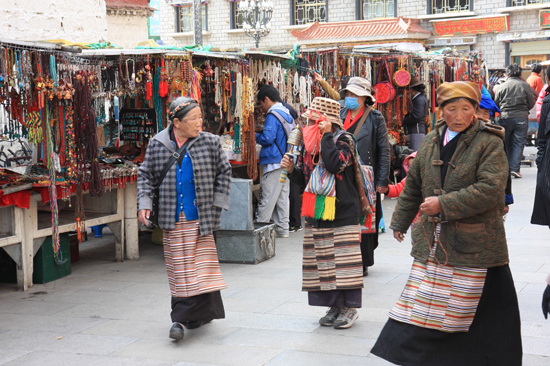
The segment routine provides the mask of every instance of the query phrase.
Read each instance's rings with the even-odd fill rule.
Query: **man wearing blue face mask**
[[[374,173],[374,183],[377,191],[376,204],[376,224],[369,228],[363,228],[361,238],[361,247],[364,275],[368,275],[368,267],[374,265],[374,250],[378,245],[378,229],[382,214],[380,194],[388,192],[388,180],[390,169],[390,147],[386,123],[382,113],[372,107],[375,103],[370,82],[360,77],[352,77],[345,88],[339,92],[345,97],[344,105],[341,110],[340,115],[345,129],[356,137],[358,151],[364,164],[372,166]]]

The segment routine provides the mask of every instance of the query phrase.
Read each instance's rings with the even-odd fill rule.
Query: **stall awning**
[[[298,42],[305,45],[311,44],[344,43],[355,43],[369,41],[391,40],[414,39],[426,39],[430,37],[432,33],[422,28],[418,19],[405,18],[399,17],[396,18],[372,20],[324,23],[316,22],[306,29],[300,30],[293,30],[291,33],[296,37]]]

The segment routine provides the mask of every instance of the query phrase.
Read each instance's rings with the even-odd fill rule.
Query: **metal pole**
[[[194,41],[195,45],[202,45],[202,17],[201,4],[201,0],[193,0],[194,25]]]

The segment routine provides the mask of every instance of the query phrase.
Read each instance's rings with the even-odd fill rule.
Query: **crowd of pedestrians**
[[[436,95],[441,118],[427,136],[428,105],[423,84],[415,77],[411,82],[412,108],[403,121],[412,153],[404,159],[404,177],[399,184],[390,184],[391,149],[385,118],[375,107],[376,99],[370,83],[362,77],[350,77],[337,92],[317,74],[313,75],[331,98],[316,97],[300,116],[292,106],[282,102],[275,87],[263,84],[256,97],[258,105],[265,114],[264,128],[256,133],[256,140],[261,145],[260,162],[262,173],[256,222],[274,222],[277,236],[288,237],[290,232],[304,230],[302,272],[302,290],[308,292],[308,305],[327,307],[327,312],[319,321],[320,325],[341,329],[351,328],[356,321],[362,300],[363,278],[374,263],[374,251],[378,245],[379,223],[382,217],[381,194],[399,198],[390,226],[396,241],[404,241],[406,232],[411,231],[413,264],[405,288],[390,311],[388,320],[371,352],[397,365],[485,365],[487,360],[499,365],[521,365],[522,349],[518,302],[510,269],[503,216],[512,202],[511,177],[522,178],[519,167],[527,130],[529,110],[536,109],[536,98],[541,96],[536,161],[538,171],[535,203],[531,223],[550,226],[550,123],[550,93],[540,79],[541,70],[535,66],[528,81],[521,79],[521,68],[513,63],[506,70],[507,79],[497,87],[493,101],[489,91],[474,83],[458,81],[439,85]],[[163,230],[164,253],[172,298],[172,325],[169,336],[177,341],[183,339],[184,328],[192,329],[225,316],[220,290],[227,288],[220,271],[212,232],[219,228],[220,210],[229,208],[230,166],[216,137],[201,131],[202,117],[197,102],[188,98],[177,98],[170,107],[170,125],[152,139],[139,172],[138,189],[138,217],[141,222],[148,224],[158,188],[159,225]],[[372,195],[368,214],[373,218],[370,225],[365,220],[362,198],[366,190],[360,173],[363,165],[371,172]],[[297,126],[302,130],[303,142],[296,158],[286,154],[289,131]],[[543,313],[546,318],[550,305],[550,276],[543,297]],[[279,180],[282,170],[288,171],[288,180]]]

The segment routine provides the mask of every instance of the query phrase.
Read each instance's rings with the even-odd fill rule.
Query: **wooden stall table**
[[[41,191],[35,187],[23,193],[29,197],[15,204],[0,206],[0,247],[4,249],[17,264],[17,283],[18,289],[25,291],[32,286],[33,264],[33,258],[44,242],[45,238],[52,235],[52,223],[51,214],[48,210],[50,206],[45,197],[44,187]],[[121,262],[125,259],[135,260],[139,258],[137,210],[137,183],[133,182],[136,177],[132,177],[132,184],[128,184],[125,180],[110,189],[106,184],[105,193],[100,197],[91,197],[88,192],[84,192],[84,203],[85,219],[83,223],[84,227],[90,227],[106,223],[116,238],[115,249],[115,260]],[[73,207],[59,209],[59,234],[77,230]],[[74,194],[71,194],[70,201],[74,204]]]

